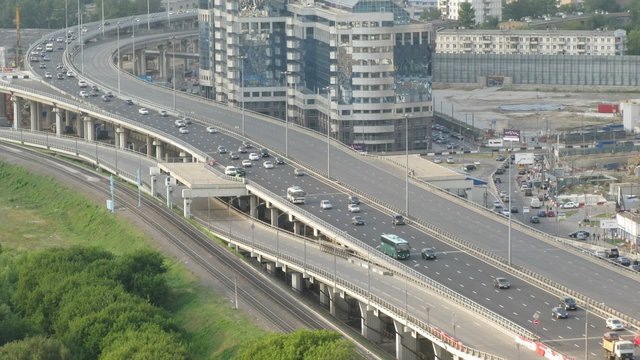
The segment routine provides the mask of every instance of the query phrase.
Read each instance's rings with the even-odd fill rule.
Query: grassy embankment
[[[56,246],[63,247],[78,245],[99,247],[117,254],[129,253],[137,249],[152,247],[151,241],[140,231],[128,222],[108,213],[103,206],[97,206],[72,190],[61,185],[46,177],[36,176],[21,168],[0,162],[0,243],[5,251],[15,252],[17,256],[22,252]],[[261,337],[264,333],[250,322],[243,314],[232,311],[226,299],[219,297],[209,289],[202,287],[196,278],[176,260],[167,258],[166,262],[169,269],[167,278],[174,295],[171,310],[177,323],[189,333],[189,348],[192,359],[231,359],[241,343]]]

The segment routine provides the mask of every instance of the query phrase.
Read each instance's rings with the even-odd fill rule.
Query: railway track
[[[179,249],[189,258],[231,291],[237,291],[238,299],[252,308],[270,322],[281,332],[292,332],[298,328],[293,322],[278,313],[285,313],[310,329],[336,329],[314,315],[312,311],[281,287],[265,281],[255,268],[241,260],[223,246],[212,242],[208,237],[183,218],[152,199],[142,197],[142,207],[138,208],[138,195],[137,190],[124,185],[117,188],[116,195],[116,203],[118,207],[123,207],[132,212],[143,221],[164,235],[167,240]],[[96,176],[95,172],[51,155],[43,156],[43,153],[20,147],[20,152],[7,151],[5,155],[35,163],[48,170],[57,172],[75,182],[80,182],[97,194],[103,194],[105,198],[109,197],[109,181],[100,175],[100,182],[87,182],[87,176]],[[230,274],[234,274],[250,284],[257,290],[257,294],[236,286],[236,282]],[[61,171],[60,164],[66,167],[73,166],[77,172]],[[273,302],[283,309],[272,309]],[[267,296],[272,302],[266,301],[259,296]]]

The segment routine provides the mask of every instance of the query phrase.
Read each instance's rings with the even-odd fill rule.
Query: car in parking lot
[[[182,134],[188,134],[189,132],[188,128],[184,127],[180,127],[179,129],[179,133]]]
[[[616,260],[618,264],[619,264],[623,266],[630,266],[631,264],[631,260],[627,257],[623,256],[619,256]]]
[[[589,238],[590,234],[588,231],[583,230],[580,230],[569,233],[568,235],[570,238],[574,238],[578,240],[586,240]]]
[[[241,161],[242,165],[242,166],[247,167],[252,167],[252,161],[247,159],[245,159]]]
[[[530,223],[536,224],[540,223],[540,219],[539,217],[534,215],[535,216],[531,216],[529,222],[530,220]]]
[[[559,303],[559,307],[560,307],[566,310],[575,310],[577,309],[577,305],[575,299],[570,297],[564,297]]]
[[[392,215],[392,224],[395,225],[405,225],[405,221],[403,216],[399,214],[396,214]]]
[[[233,152],[232,152],[230,153],[229,154],[229,158],[232,160],[237,160],[239,159],[239,155],[237,153]]]
[[[431,248],[425,248],[421,250],[421,255],[422,259],[429,260],[431,260],[436,259],[436,255],[435,248],[429,247]]]
[[[605,322],[606,326],[608,329],[617,331],[620,330],[624,330],[624,325],[620,319],[614,318],[607,318]]]
[[[149,110],[145,108],[141,108],[138,110],[139,114],[143,115],[147,115],[149,114]]]
[[[541,218],[545,217],[547,216],[547,212],[544,210],[539,210],[537,214],[538,217]]]
[[[563,203],[560,207],[560,208],[565,209],[572,209],[580,207],[578,206],[580,205],[574,202],[570,201],[569,202]]]
[[[294,171],[294,176],[304,176],[305,174],[304,170],[299,168],[295,168]]]
[[[517,213],[519,212],[519,208],[516,206],[511,206],[510,210],[512,214],[513,213]]]
[[[557,319],[564,319],[568,318],[568,312],[563,308],[559,306],[557,307],[552,308],[552,312],[551,310],[552,317],[554,317]]]
[[[354,216],[353,218],[352,216],[351,223],[354,225],[365,225],[365,223],[362,217],[360,216]]]
[[[249,156],[249,160],[256,161],[257,161],[261,158],[260,157],[257,153],[250,153]]]
[[[446,162],[448,164],[454,164],[455,162],[454,158],[452,156],[448,156],[450,157],[447,157]]]
[[[434,163],[439,164],[443,162],[443,161],[442,157],[438,156],[434,158],[433,161]]]
[[[211,126],[210,126],[206,128],[206,131],[211,134],[216,134],[218,132],[217,129]]]
[[[502,289],[509,289],[511,285],[507,278],[501,277],[496,277],[493,282],[495,288]]]
[[[328,200],[321,200],[320,205],[321,208],[326,210],[327,209],[332,209],[332,203]]]
[[[357,213],[361,211],[359,205],[355,204],[348,204],[348,211],[352,213]]]
[[[265,161],[263,164],[263,168],[268,169],[273,169],[274,167],[274,165],[272,161]]]

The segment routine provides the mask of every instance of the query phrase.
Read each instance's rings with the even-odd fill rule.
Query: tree
[[[161,305],[166,302],[166,298],[169,292],[164,275],[167,270],[162,255],[155,251],[145,250],[141,250],[132,254],[121,256],[117,262],[117,279],[124,287],[129,292],[149,301],[155,305]]]
[[[68,349],[58,340],[41,336],[35,336],[19,341],[12,342],[0,347],[0,359],[23,360],[31,360],[35,359],[42,360],[70,360],[72,357]]]
[[[483,29],[498,29],[500,21],[498,17],[493,17],[493,16],[487,18],[484,23],[483,23],[479,26]]]
[[[433,7],[431,8],[424,9],[422,13],[421,12],[420,20],[425,21],[431,21],[440,19],[442,15],[440,10],[437,8]]]
[[[285,359],[298,360],[347,360],[355,357],[353,345],[341,337],[338,333],[322,330],[316,331],[300,330],[290,334],[270,334],[259,340],[247,345],[241,349],[236,357],[237,360],[249,360],[253,359],[258,360]]]
[[[556,13],[556,5],[555,0],[519,0],[507,4],[503,4],[503,18],[507,19],[520,20],[526,17],[536,18],[544,15]]]
[[[460,4],[458,15],[458,21],[459,25],[465,28],[473,28],[475,25],[475,12],[471,4],[466,2]]]
[[[594,12],[596,10],[601,10],[609,12],[616,12],[620,11],[620,8],[616,1],[608,0],[584,0],[583,5],[586,10],[590,12]]]
[[[22,339],[28,334],[33,331],[30,325],[26,320],[15,313],[13,311],[8,304],[0,304],[0,346],[10,342]]]
[[[627,36],[627,54],[630,55],[640,55],[640,29],[633,29]]]
[[[128,330],[119,334],[113,338],[109,345],[105,347],[100,356],[100,360],[117,360],[121,359],[138,360],[154,359],[155,360],[173,360],[188,359],[186,346],[181,341],[179,336],[175,333],[165,331],[158,326],[153,324],[147,324],[136,330]]]

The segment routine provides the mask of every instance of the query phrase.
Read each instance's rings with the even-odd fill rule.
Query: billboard
[[[598,226],[602,229],[616,229],[618,228],[618,224],[616,219],[603,219],[601,220],[600,221],[600,226]]]
[[[519,164],[530,165],[534,164],[534,154],[532,153],[515,153],[515,164]]]
[[[503,132],[503,140],[506,141],[520,141],[520,130],[516,129],[504,129]]]

